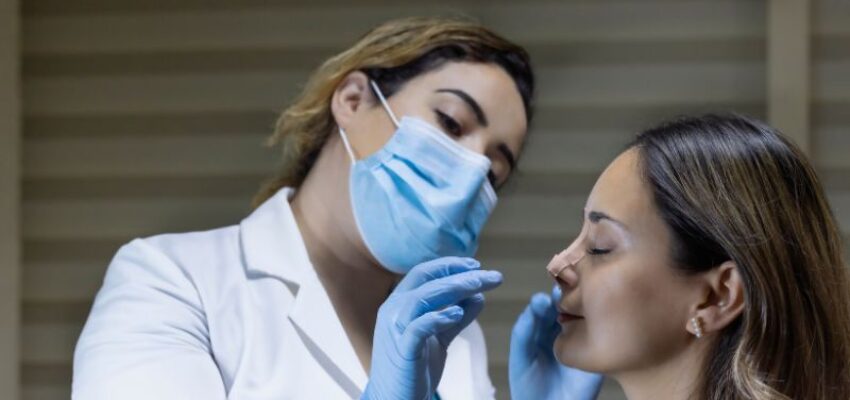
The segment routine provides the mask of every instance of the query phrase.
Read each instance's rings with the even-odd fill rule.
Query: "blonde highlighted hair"
[[[390,96],[411,78],[434,69],[449,61],[460,61],[491,63],[501,66],[514,80],[523,99],[527,116],[530,121],[534,82],[529,59],[524,49],[470,20],[454,18],[407,18],[387,22],[371,30],[350,48],[330,58],[315,70],[302,91],[292,104],[281,113],[277,120],[274,132],[267,141],[268,146],[282,148],[282,159],[278,173],[263,185],[253,200],[255,208],[285,186],[297,187],[302,183],[335,125],[330,106],[332,95],[345,77],[353,71],[362,71],[377,83],[386,96]]]
[[[744,284],[745,308],[741,316],[721,332],[704,366],[700,388],[694,397],[706,400],[750,399],[755,400],[819,400],[850,399],[850,275],[844,260],[840,232],[823,188],[812,165],[798,148],[772,128],[756,120],[734,115],[706,115],[670,121],[642,133],[633,146],[640,151],[643,175],[653,192],[656,206],[675,237],[672,255],[680,272],[696,274],[711,270],[728,259],[736,262]]]

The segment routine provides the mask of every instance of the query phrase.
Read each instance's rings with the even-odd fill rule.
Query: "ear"
[[[737,264],[732,261],[727,261],[716,268],[706,273],[702,277],[705,289],[702,301],[694,307],[692,315],[697,320],[697,324],[701,334],[708,335],[719,332],[738,318],[744,310],[745,302],[745,292],[743,282]],[[695,336],[697,329],[694,325],[692,320],[688,320],[686,329]]]
[[[364,105],[368,104],[374,100],[369,84],[369,79],[367,75],[359,71],[355,71],[348,74],[337,87],[333,94],[331,101],[331,111],[334,119],[339,127],[346,128],[355,117],[357,113]]]

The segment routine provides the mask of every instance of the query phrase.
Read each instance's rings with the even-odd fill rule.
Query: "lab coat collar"
[[[353,397],[359,397],[367,382],[368,378],[326,292],[314,270],[290,206],[289,201],[296,191],[291,188],[284,188],[264,203],[241,223],[242,242],[247,271],[275,277],[284,281],[295,290],[295,299],[289,314],[298,331],[318,362],[324,365],[326,371]]]
[[[290,207],[289,201],[296,191],[291,188],[284,188],[259,206],[254,212],[241,222],[241,243],[246,264],[247,271],[276,277],[294,285],[299,285],[312,273],[311,266],[304,242]]]

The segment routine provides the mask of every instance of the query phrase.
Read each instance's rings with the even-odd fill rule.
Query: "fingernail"
[[[548,296],[547,294],[538,292],[531,296],[530,302],[543,302],[548,301]]]
[[[500,281],[504,278],[501,272],[493,270],[488,270],[490,271],[487,271],[485,276],[487,280],[496,281]]]
[[[454,307],[448,310],[447,309],[446,316],[449,318],[454,319],[458,319],[462,317],[463,315],[463,310],[459,307]]]

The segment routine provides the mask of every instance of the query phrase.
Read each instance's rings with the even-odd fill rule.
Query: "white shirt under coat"
[[[123,246],[113,258],[74,352],[73,400],[152,399],[164,400],[175,399],[357,399],[369,380],[310,261],[289,204],[293,189],[283,189],[238,225],[202,232],[162,235],[135,240]],[[486,349],[480,326],[473,322],[449,346],[447,364],[437,393],[445,400],[493,399],[495,391],[488,376]]]

